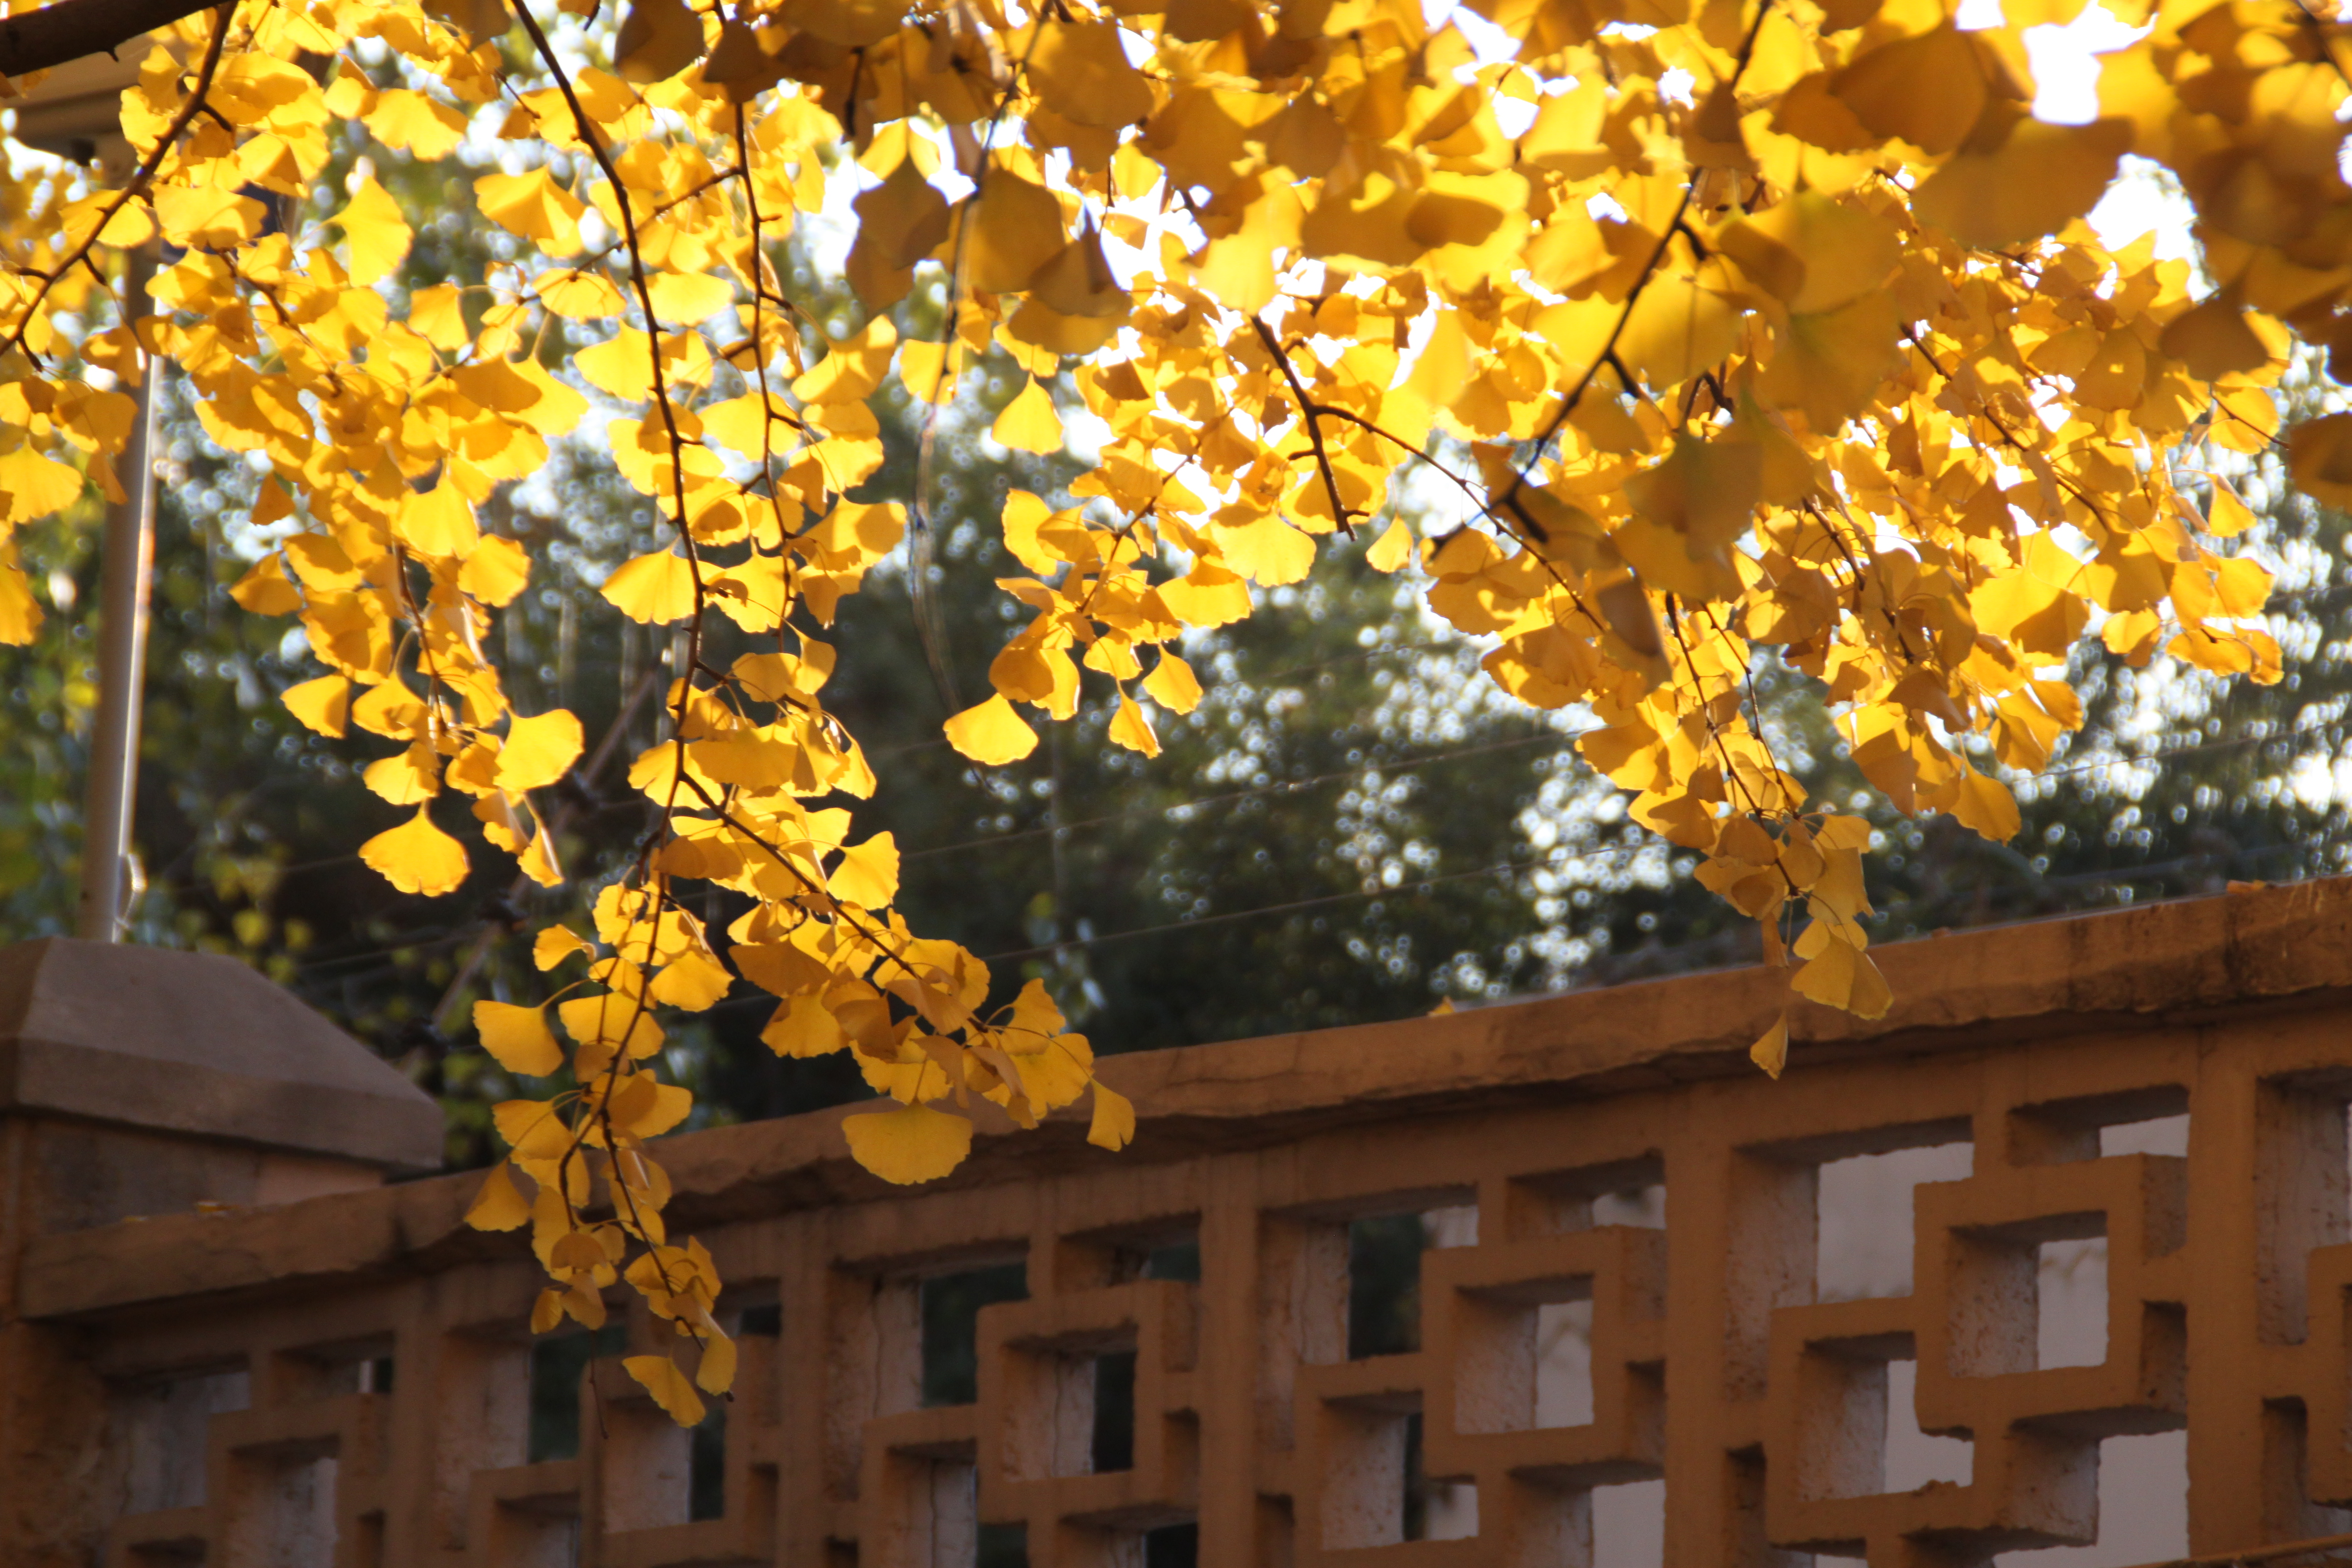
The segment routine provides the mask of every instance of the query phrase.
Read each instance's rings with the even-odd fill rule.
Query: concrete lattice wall
[[[75,1013],[76,985],[119,995],[134,963],[205,962],[53,942],[0,957],[0,1563],[376,1567],[771,1563],[822,1568],[1362,1565],[1791,1565],[1812,1554],[1904,1565],[2119,1563],[2334,1534],[2352,1497],[2352,1244],[2347,1244],[2346,1101],[2352,1099],[2352,886],[2326,883],[1936,939],[1882,950],[1898,1004],[1876,1024],[1801,1011],[1796,1065],[1777,1085],[1746,1068],[1743,1050],[1780,1005],[1776,975],[1719,973],[1430,1019],[1112,1059],[1104,1074],[1144,1111],[1135,1147],[1109,1157],[1057,1123],[1036,1136],[983,1130],[966,1170],[926,1191],[887,1189],[846,1163],[831,1113],[670,1140],[675,1214],[717,1257],[746,1357],[722,1429],[689,1437],[641,1400],[614,1357],[662,1344],[641,1314],[587,1368],[524,1332],[537,1274],[520,1241],[463,1227],[473,1177],[375,1184],[428,1158],[429,1120],[322,1026],[307,1078],[237,1067],[239,1010],[265,1005],[245,978],[181,968],[157,994],[216,985],[211,1044],[138,1042],[173,1016]],[[1418,1348],[1350,1357],[1351,1226],[1421,1214]],[[126,1087],[120,1120],[84,1071],[164,1075],[177,1063],[214,1074],[215,1101],[163,1121],[152,1083]],[[979,1307],[965,1347],[951,1309],[981,1294],[1024,1296]],[[340,1154],[317,1130],[359,1125],[377,1139]]]

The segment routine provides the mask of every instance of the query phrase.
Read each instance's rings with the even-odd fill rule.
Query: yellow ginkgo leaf
[[[886,1111],[866,1112],[845,1117],[842,1124],[852,1155],[866,1169],[893,1184],[911,1184],[937,1179],[953,1171],[969,1153],[972,1123],[966,1118],[919,1104],[907,1104]]]
[[[463,311],[463,292],[454,285],[441,284],[412,290],[405,324],[436,348],[451,354],[464,348],[472,339]]]
[[[708,1394],[723,1394],[731,1388],[738,1366],[737,1348],[733,1341],[712,1327],[704,1327],[701,1337],[702,1353],[695,1377],[696,1385]]]
[[[567,710],[557,709],[530,718],[514,717],[497,758],[496,775],[499,787],[512,794],[551,785],[562,777],[583,750],[583,730],[577,718]]]
[[[1727,300],[1685,274],[1664,273],[1654,278],[1626,315],[1616,351],[1654,389],[1674,386],[1720,361],[1734,347],[1739,324],[1738,313]]]
[[[1844,942],[1832,939],[1790,976],[1790,988],[1814,1001],[1868,1019],[1883,1016],[1891,1005],[1892,993],[1869,955]]]
[[[530,558],[520,543],[510,539],[496,535],[481,538],[466,559],[457,579],[460,589],[479,602],[499,608],[510,604],[529,584]]]
[[[353,187],[349,204],[333,220],[343,228],[348,243],[347,279],[354,286],[367,287],[392,274],[407,256],[414,234],[396,203],[371,174]]]
[[[1902,353],[1901,323],[1892,295],[1877,289],[1832,310],[1816,314],[1791,314],[1777,331],[1778,348],[1761,380],[1760,393],[1772,405],[1784,410],[1801,410],[1812,433],[1832,436],[1869,405],[1882,382]]]
[[[627,305],[617,286],[599,272],[580,268],[568,268],[544,272],[533,283],[534,291],[551,312],[574,321],[595,321],[622,314]]]
[[[1789,1049],[1788,1026],[1785,1016],[1777,1020],[1751,1047],[1749,1053],[1752,1061],[1769,1077],[1777,1079],[1785,1068]]]
[[[1916,36],[1894,38],[1857,57],[1831,79],[1830,90],[1872,134],[1881,137],[1900,137],[1932,155],[1950,152],[1968,135],[1990,92],[1982,62],[1969,37],[1948,23]]]
[[[152,197],[156,218],[172,244],[230,249],[256,237],[267,217],[261,202],[224,186],[172,184],[156,187]]]
[[[1089,1143],[1115,1152],[1123,1149],[1134,1139],[1136,1118],[1132,1102],[1096,1079],[1091,1083],[1092,1112],[1087,1140]]]
[[[1412,534],[1402,517],[1397,517],[1366,552],[1364,560],[1371,567],[1385,574],[1392,574],[1403,566],[1412,558],[1413,547]]]
[[[911,338],[901,344],[898,371],[899,378],[910,396],[926,403],[943,405],[954,400],[964,357],[957,345]]]
[[[587,383],[625,403],[643,402],[651,395],[653,341],[648,335],[633,328],[624,328],[615,337],[581,350],[573,358],[573,366]],[[617,421],[611,428],[614,439],[620,439],[630,426]]]
[[[614,68],[624,80],[641,84],[663,80],[687,68],[704,55],[705,37],[701,21],[683,0],[632,0],[613,42]]]
[[[440,761],[430,741],[418,740],[396,754],[375,761],[363,771],[362,777],[367,787],[391,805],[410,805],[435,798],[440,788]]]
[[[828,880],[827,890],[835,897],[863,907],[877,908],[887,904],[897,895],[899,860],[893,834],[885,831],[857,846],[844,847],[840,860]]]
[[[565,1030],[584,1047],[625,1048],[631,1058],[641,1060],[661,1049],[665,1037],[648,1003],[617,991],[572,998],[557,1004],[557,1012]]]
[[[2021,813],[2010,790],[1999,781],[1970,769],[1959,782],[1958,796],[1950,807],[1951,815],[1984,837],[1996,842],[2006,842],[2015,837],[2021,827]]]
[[[12,523],[33,521],[68,506],[83,494],[84,477],[72,468],[40,455],[31,445],[24,445],[0,458],[0,491],[5,494],[5,521]]]
[[[1025,758],[1035,749],[1038,738],[1034,731],[1002,695],[993,695],[986,700],[949,719],[943,727],[947,739],[956,751],[976,762],[993,767]]]
[[[1623,489],[1637,513],[1680,538],[1691,561],[1719,557],[1748,527],[1761,491],[1762,452],[1757,447],[1738,443],[1689,439],[1677,436],[1667,458],[1628,479]]]
[[[281,556],[273,554],[263,557],[231,586],[229,592],[235,602],[250,613],[266,616],[290,615],[305,607],[302,595],[287,575]]]
[[[562,1049],[547,1023],[542,1008],[485,1000],[475,1003],[472,1016],[484,1049],[509,1072],[538,1077],[551,1075],[563,1065]]]
[[[659,1083],[648,1073],[633,1073],[619,1080],[605,1101],[602,1120],[614,1131],[640,1140],[656,1137],[677,1125],[691,1110],[692,1095],[679,1085]],[[625,1170],[625,1179],[642,1189],[647,1184],[636,1176],[645,1171],[642,1154],[635,1154]]]
[[[573,1134],[553,1102],[532,1100],[519,1100],[499,1102],[492,1107],[493,1124],[499,1137],[509,1145],[528,1171],[535,1162],[554,1162],[563,1159],[572,1145]]]
[[[603,596],[633,619],[650,625],[680,621],[693,614],[696,597],[694,574],[689,562],[667,551],[658,551],[633,559],[614,571],[600,589]]]
[[[394,526],[395,535],[418,554],[433,561],[465,557],[480,540],[472,504],[446,475],[430,491],[407,494],[401,501]]]
[[[593,958],[596,951],[593,944],[564,926],[550,925],[541,931],[534,940],[532,953],[535,966],[542,972],[552,969],[574,953],[584,953]]]
[[[533,1207],[513,1181],[509,1162],[502,1162],[491,1169],[466,1215],[465,1221],[472,1228],[487,1231],[507,1231],[518,1228],[530,1221]]]
[[[1026,285],[1034,300],[1066,317],[1125,319],[1132,305],[1130,293],[1119,286],[1102,248],[1099,233],[1089,228],[1065,245],[1038,268]]]
[[[2194,377],[2210,382],[2224,375],[2261,370],[2269,361],[2268,349],[2246,321],[2244,310],[2225,289],[2176,317],[2165,326],[2158,342],[2163,354],[2182,362]]]
[[[1918,186],[1912,204],[1918,216],[1969,246],[2003,247],[2055,232],[2090,210],[2115,178],[2119,156],[2130,148],[2133,134],[2127,122],[2109,119],[2081,125],[2053,124],[2031,118],[2018,106],[1996,105],[1985,118],[2008,117],[2014,122],[2005,137],[1994,141],[1981,125],[1972,131],[1966,144]]]
[[[368,130],[386,146],[411,153],[421,162],[431,164],[447,157],[463,139],[467,121],[459,110],[415,90],[396,87],[381,93],[364,117]]]
[[[1727,224],[1716,241],[1759,284],[1785,301],[1792,314],[1813,314],[1832,310],[1884,285],[1901,259],[1903,241],[1891,223],[1857,202],[1838,200],[1816,191],[1802,191],[1757,214]]]
[[[341,675],[330,674],[287,689],[281,695],[281,701],[296,718],[316,732],[341,739],[346,732],[351,682]]]
[[[1064,445],[1064,430],[1052,399],[1042,384],[1031,378],[1017,395],[1006,405],[992,426],[991,435],[1000,444],[1012,450],[1043,454],[1060,451]]]
[[[577,221],[585,210],[584,203],[557,184],[548,169],[542,165],[519,174],[489,174],[478,179],[474,184],[479,211],[509,231],[535,241],[549,256],[562,257],[576,253],[583,244]]]
[[[1120,29],[1110,22],[1048,21],[1030,57],[1029,82],[1041,100],[1055,111],[1078,124],[1108,128],[1130,124],[1150,113],[1153,104],[1150,85],[1129,61],[1120,42]]]
[[[647,990],[654,1000],[688,1011],[703,1012],[725,997],[734,978],[723,964],[699,952],[688,950],[663,967]]]
[[[2214,475],[2210,477],[2212,489],[2204,525],[2206,531],[2218,537],[2232,537],[2252,527],[2256,520],[2255,515],[2225,479]]]
[[[639,1355],[624,1358],[624,1367],[646,1389],[657,1405],[681,1426],[694,1426],[702,1421],[707,1410],[691,1380],[667,1356]]]
[[[1143,710],[1131,695],[1121,692],[1118,708],[1108,727],[1108,737],[1114,743],[1149,757],[1157,757],[1160,749],[1156,734]]]
[[[966,266],[969,287],[996,294],[1028,288],[1032,276],[1058,252],[1064,241],[1065,219],[1060,203],[1046,188],[1003,168],[991,168],[984,176],[978,195],[967,209]]]
[[[1164,648],[1155,668],[1143,682],[1143,689],[1159,705],[1177,713],[1189,713],[1196,707],[1203,692],[1189,663]]]
[[[464,881],[469,865],[463,845],[433,824],[426,807],[421,805],[411,821],[371,837],[360,849],[361,859],[402,892],[437,897],[456,890]]]
[[[725,277],[704,273],[660,272],[648,280],[648,290],[653,300],[656,319],[666,321],[688,324],[701,323],[733,301],[734,287]]]
[[[952,216],[945,198],[923,175],[913,157],[905,160],[878,185],[860,195],[852,205],[858,216],[860,245],[871,245],[890,267],[905,268],[921,260],[949,237]]]

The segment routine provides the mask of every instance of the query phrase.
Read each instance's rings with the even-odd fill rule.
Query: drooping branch
[[[111,53],[129,41],[209,7],[216,0],[60,0],[39,10],[0,19],[0,75],[14,77],[55,67],[92,54]]]

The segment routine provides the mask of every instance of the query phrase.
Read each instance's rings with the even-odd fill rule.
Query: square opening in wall
[[[977,1318],[982,1306],[1027,1299],[1025,1262],[1016,1261],[927,1277],[920,1283],[922,1402],[926,1408],[972,1404],[978,1399]]]
[[[207,1430],[213,1416],[249,1407],[251,1376],[242,1366],[122,1385],[113,1393],[113,1440],[125,1466],[126,1511],[132,1515],[193,1506],[205,1502]]]
[[[1538,1427],[1559,1427],[1589,1425],[1594,1418],[1594,1393],[1591,1364],[1594,1304],[1589,1294],[1579,1300],[1543,1303],[1536,1309],[1536,1373],[1535,1424]]]
[[[1592,1540],[1591,1562],[1599,1568],[1663,1568],[1666,1493],[1664,1479],[1649,1479],[1592,1488],[1590,1497]]]
[[[1416,1412],[1405,1417],[1402,1513],[1402,1534],[1404,1541],[1470,1539],[1478,1533],[1477,1491],[1473,1482],[1430,1479],[1424,1462],[1423,1415]]]
[[[226,1559],[232,1563],[289,1564],[335,1563],[340,1532],[337,1509],[338,1458],[331,1442],[237,1454],[230,1464],[237,1506],[228,1510],[226,1538],[218,1543]]]
[[[2189,1135],[2188,1092],[2184,1085],[2158,1084],[2124,1090],[2017,1107],[2011,1114],[2011,1159],[2019,1163],[2060,1163],[2137,1153],[2179,1157],[2186,1155]]]
[[[1513,1238],[1571,1233],[1601,1226],[1621,1226],[1664,1228],[1666,1205],[1662,1163],[1654,1155],[1573,1169],[1533,1173],[1514,1178],[1510,1184],[1508,1224]]]
[[[689,1452],[688,1521],[714,1520],[724,1516],[726,1510],[725,1479],[726,1440],[729,1407],[725,1400],[708,1400],[706,1416],[692,1431]]]
[[[2096,1540],[2086,1545],[2011,1552],[1993,1559],[1994,1568],[2117,1568],[2183,1559],[2189,1552],[2187,1507],[2189,1483],[2185,1432],[2109,1437],[2099,1444]]]
[[[1198,1283],[1202,1277],[1201,1252],[1197,1237],[1155,1247],[1143,1257],[1139,1272],[1141,1279]]]
[[[1133,1468],[1135,1440],[1135,1386],[1138,1353],[1131,1349],[1099,1355],[1093,1359],[1093,1428],[1090,1445],[1091,1469],[1096,1474]]]
[[[1906,1493],[1935,1481],[1968,1486],[1973,1479],[1973,1444],[1968,1440],[1923,1432],[1916,1419],[1916,1363],[1913,1359],[1890,1360],[1886,1367],[1887,1412],[1884,1467],[1884,1490]]]
[[[2172,1115],[2101,1126],[2098,1135],[2098,1152],[2103,1158],[2137,1153],[2175,1157],[2188,1156],[2191,1120],[2186,1112]]]
[[[1968,1440],[1924,1433],[1917,1422],[1916,1350],[1909,1333],[1889,1333],[1863,1339],[1815,1342],[1805,1348],[1806,1368],[1800,1380],[1801,1424],[1798,1472],[1806,1496],[1816,1498],[1855,1498],[1912,1491],[1935,1482],[1968,1485],[1973,1475],[1973,1445]]]
[[[1817,1299],[1825,1301],[1906,1296],[1913,1288],[1914,1188],[1921,1183],[1956,1181],[1972,1173],[1974,1146],[1969,1142],[1944,1142],[1829,1160],[1819,1166],[1817,1196],[1818,1233],[1816,1261]]]
[[[1349,1359],[1412,1352],[1420,1348],[1421,1254],[1429,1248],[1475,1245],[1477,1237],[1475,1206],[1457,1205],[1431,1210],[1357,1217],[1349,1226]]]
[[[990,1524],[982,1523],[975,1531],[974,1568],[1028,1568],[1027,1533],[1025,1524]]]
[[[625,1345],[625,1327],[612,1321],[599,1331],[562,1333],[534,1341],[530,1346],[528,1458],[531,1463],[576,1458],[581,1448],[581,1384],[592,1360],[622,1355]]]
[[[2037,1249],[2037,1365],[2042,1368],[2102,1365],[2107,1359],[2108,1297],[2106,1237],[2103,1234],[2041,1242]]]
[[[1591,1202],[1591,1222],[1595,1226],[1629,1226],[1649,1228],[1665,1227],[1665,1190],[1663,1183],[1654,1183],[1598,1194]]]
[[[1143,1536],[1143,1568],[1199,1568],[1199,1530],[1196,1522],[1187,1521],[1160,1527],[1146,1531]]]

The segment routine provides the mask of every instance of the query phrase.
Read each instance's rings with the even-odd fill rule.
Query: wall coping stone
[[[435,1100],[364,1046],[250,967],[219,955],[50,937],[0,948],[0,1114],[48,1113],[341,1159],[405,1174],[440,1167],[445,1137],[442,1113]]]
[[[1759,966],[1700,973],[1423,1017],[1110,1057],[1102,1077],[1138,1102],[1139,1135],[1118,1156],[1087,1147],[1083,1105],[1025,1134],[982,1105],[971,1160],[934,1190],[1039,1179],[1108,1160],[1153,1163],[1292,1142],[1320,1130],[1452,1110],[1589,1099],[1752,1071],[1745,1053],[1782,1005],[1784,975]],[[2226,1013],[2341,1005],[2352,993],[2352,879],[2334,879],[1941,934],[1873,949],[1895,996],[1887,1016],[1869,1021],[1801,1003],[1791,1012],[1792,1073],[1851,1059],[1950,1052],[2061,1035],[2194,1026]],[[472,1232],[462,1221],[480,1177],[461,1173],[262,1209],[170,1216],[39,1238],[26,1248],[18,1282],[21,1315],[56,1320],[120,1315],[173,1299],[281,1291],[291,1286],[431,1272],[457,1263],[520,1254],[517,1237]],[[900,1194],[850,1162],[837,1123],[866,1105],[676,1135],[656,1146],[675,1184],[672,1230]]]

